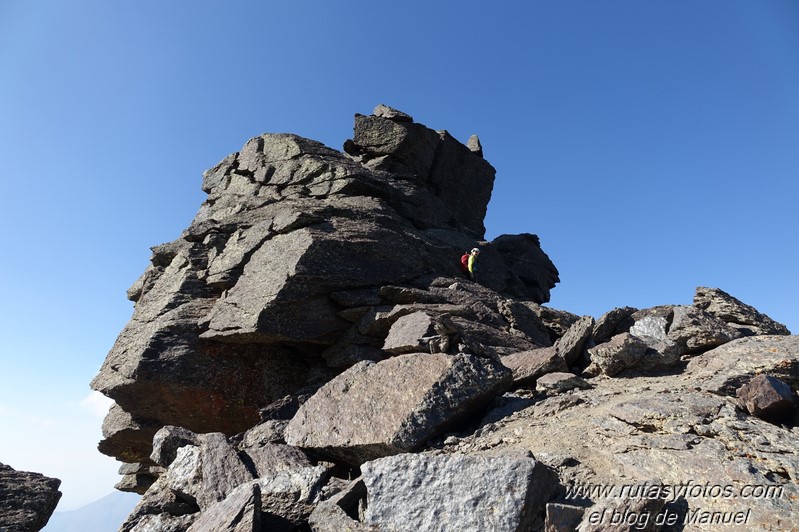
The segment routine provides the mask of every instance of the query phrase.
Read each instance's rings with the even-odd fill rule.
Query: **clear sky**
[[[534,232],[560,271],[561,283],[553,290],[550,306],[596,317],[615,307],[691,303],[695,286],[717,286],[799,332],[797,214],[799,163],[799,2],[788,0],[429,1],[214,1],[0,0],[0,177],[3,189],[0,331],[0,462],[63,479],[61,510],[78,507],[111,492],[118,464],[95,451],[105,404],[90,395],[89,383],[133,310],[124,293],[147,266],[151,246],[176,239],[202,203],[201,173],[263,132],[293,132],[338,148],[352,135],[353,113],[369,114],[379,102],[395,107],[434,129],[446,129],[462,142],[476,132],[498,174],[486,221],[489,239],[504,233]]]

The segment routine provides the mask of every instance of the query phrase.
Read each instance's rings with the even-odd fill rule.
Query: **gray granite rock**
[[[158,431],[153,438],[151,459],[157,464],[164,467],[168,467],[176,457],[177,451],[180,447],[191,445],[195,446],[200,444],[198,435],[191,431],[181,427],[165,426]]]
[[[466,355],[424,354],[400,355],[378,363],[361,362],[349,369],[324,386],[302,406],[287,428],[285,433],[287,443],[318,455],[356,465],[371,459],[417,449],[425,442],[502,393],[511,380],[511,371],[490,359]]]
[[[686,367],[693,381],[702,389],[734,397],[737,390],[757,374],[765,373],[786,383],[794,390],[799,390],[799,336],[755,336],[742,338],[715,348],[692,359]]]
[[[374,108],[373,114],[378,117],[389,119],[399,122],[413,122],[413,118],[407,114],[390,107],[383,104],[379,104]]]
[[[283,471],[260,478],[252,483],[258,486],[261,496],[260,507],[262,514],[262,529],[278,532],[296,530],[306,524],[310,515],[315,507],[321,500],[322,489],[329,476],[329,468],[321,465]]]
[[[365,463],[361,468],[367,491],[367,500],[364,523],[382,525],[389,530],[419,530],[432,531],[465,530],[519,531],[528,530],[535,522],[543,522],[544,505],[554,493],[557,483],[555,474],[542,464],[530,458],[521,458],[517,455],[475,456],[458,455],[438,456],[403,454]]]
[[[379,532],[383,530],[380,526],[366,524],[354,519],[353,515],[357,516],[361,502],[365,498],[366,492],[362,479],[358,478],[350,482],[341,492],[326,500],[319,502],[309,517],[309,526],[313,532]]]
[[[430,315],[425,312],[417,312],[400,317],[392,325],[386,338],[382,349],[392,354],[399,354],[426,351],[429,345],[429,341],[434,338],[439,336],[434,327],[435,321]]]
[[[200,510],[204,511],[212,505],[225,499],[235,488],[253,479],[254,475],[242,461],[237,451],[221,433],[210,433],[199,435],[201,445],[180,447],[177,451],[175,459],[162,477],[164,483],[169,489],[183,497],[196,502]]]

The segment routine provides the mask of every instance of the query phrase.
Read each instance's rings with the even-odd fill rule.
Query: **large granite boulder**
[[[387,530],[413,530],[436,531],[461,530],[483,530],[517,532],[531,530],[534,524],[543,522],[542,516],[545,504],[557,490],[557,477],[549,468],[531,458],[516,454],[489,456],[450,455],[441,456],[403,454],[367,462],[362,467],[363,479],[367,492],[367,500],[363,523],[383,526]]]
[[[289,424],[285,434],[287,443],[322,457],[356,465],[372,459],[415,450],[431,438],[476,412],[504,390],[511,380],[511,371],[494,360],[470,355],[422,354],[410,354],[394,357],[378,363],[364,362],[357,364],[328,383],[300,407],[299,411]]]
[[[61,481],[53,478],[49,478],[37,473],[18,471],[7,465],[0,463],[0,530],[12,532],[34,532],[43,528],[47,523],[55,509],[61,496],[59,489]]]

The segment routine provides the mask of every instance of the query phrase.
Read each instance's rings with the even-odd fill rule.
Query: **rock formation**
[[[136,309],[91,385],[116,401],[104,423],[100,451],[122,460],[120,488],[145,494],[122,529],[126,531],[245,530],[580,530],[678,528],[707,530],[722,522],[750,529],[786,526],[797,512],[799,343],[785,327],[721,290],[698,287],[693,305],[613,309],[597,319],[544,306],[559,276],[534,234],[506,235],[485,242],[483,221],[495,176],[475,135],[464,146],[446,132],[430,130],[405,113],[380,104],[370,116],[356,115],[354,133],[341,152],[290,134],[267,134],[253,139],[202,176],[207,197],[193,222],[176,241],[154,247],[151,265],[127,293]],[[468,281],[459,271],[459,255],[475,246],[481,248],[478,282]]]
[[[7,532],[34,532],[43,529],[53,513],[62,494],[58,491],[61,481],[53,478],[49,478],[37,473],[17,471],[7,465],[0,463],[0,531]]]

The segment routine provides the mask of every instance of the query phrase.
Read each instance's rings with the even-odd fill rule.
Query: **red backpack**
[[[464,273],[468,273],[468,262],[470,255],[469,253],[464,253],[466,254],[463,254],[460,260],[461,266],[461,271]]]

